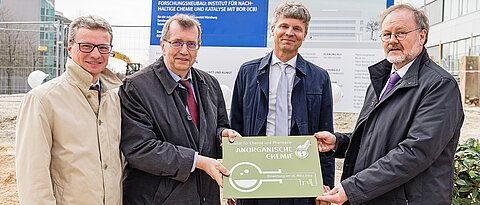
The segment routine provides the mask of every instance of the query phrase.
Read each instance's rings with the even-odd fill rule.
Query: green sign
[[[323,184],[316,138],[312,136],[290,136],[288,137],[246,137],[236,138],[234,143],[228,142],[228,138],[223,138],[223,164],[231,173],[230,177],[223,176],[223,198],[276,198],[299,197],[314,197],[323,195]]]

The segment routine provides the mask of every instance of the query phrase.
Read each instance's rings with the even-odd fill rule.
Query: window
[[[462,56],[466,56],[470,54],[468,52],[467,54],[466,41],[467,40],[461,40],[457,41],[457,56],[460,60]]]
[[[431,2],[432,3],[426,5],[426,13],[429,19],[430,25],[432,25],[443,22],[442,21],[442,7],[443,1],[442,0],[438,0]]]
[[[477,0],[466,0],[468,1],[468,5],[467,12],[470,13],[474,12],[476,10],[477,6]]]
[[[453,19],[459,16],[459,2],[460,4],[459,0],[451,0],[451,16],[450,16],[451,18],[449,19]]]
[[[465,53],[466,56],[470,56],[471,54],[472,45],[471,42],[471,38],[466,38],[468,39],[465,39],[466,48]]]
[[[474,44],[473,42],[474,47],[473,48],[473,52],[475,56],[480,56],[480,36],[478,36],[474,38]]]
[[[459,3],[459,16],[466,15],[468,12],[468,0],[460,0]]]
[[[450,71],[455,71],[457,67],[456,66],[457,59],[455,55],[455,47],[456,43],[454,42],[450,42],[452,43],[447,43],[442,45],[442,52],[441,65],[445,70]]]
[[[439,46],[437,45],[438,46],[434,46],[427,48],[427,51],[429,55],[433,61],[438,63],[440,61],[439,54],[440,56]]]
[[[443,17],[443,21],[447,21],[451,19],[451,1],[453,0],[444,0],[444,4]]]

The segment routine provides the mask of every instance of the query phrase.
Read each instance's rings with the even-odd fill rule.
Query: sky
[[[76,0],[55,0],[55,10],[63,13],[64,16],[71,20],[73,20],[79,16],[92,14],[100,16],[107,20],[113,26],[113,50],[124,54],[130,58],[133,63],[140,63],[143,65],[149,65],[149,28],[120,28],[115,26],[150,26],[151,12],[151,0],[84,0],[80,1]],[[110,58],[108,67],[116,72],[125,72],[126,63],[118,59]]]
[[[98,15],[106,19],[111,25],[125,25],[146,26],[150,25],[151,4],[151,0],[84,0],[80,1],[76,0],[55,0],[55,9],[63,13],[68,18],[72,20],[81,15],[93,14]]]

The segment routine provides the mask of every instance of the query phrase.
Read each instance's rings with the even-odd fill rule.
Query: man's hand
[[[331,150],[335,148],[336,143],[336,139],[335,135],[331,134],[330,132],[323,131],[315,133],[315,136],[317,139],[318,150],[321,152],[326,152]]]
[[[230,129],[224,129],[221,134],[223,138],[224,137],[228,137],[229,138],[229,142],[233,143],[234,142],[234,138],[237,137],[242,137],[239,133],[234,130]]]
[[[220,187],[223,187],[223,181],[222,176],[224,175],[229,176],[230,172],[218,161],[212,158],[207,157],[199,155],[198,156],[196,165],[196,169],[197,168],[204,170],[211,178],[215,180]]]
[[[235,205],[235,203],[236,199],[227,199],[227,204],[230,205]]]
[[[325,201],[338,204],[339,205],[341,205],[348,200],[348,198],[341,184],[339,184],[336,186],[330,191],[324,193],[324,196],[320,196],[316,198],[316,200],[323,201]]]
[[[326,201],[322,201],[316,200],[316,205],[331,205],[331,203]],[[324,186],[324,193],[330,192],[330,190],[331,190],[329,186]]]

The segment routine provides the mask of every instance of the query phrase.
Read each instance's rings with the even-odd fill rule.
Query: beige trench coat
[[[69,58],[66,72],[60,76],[30,91],[23,99],[17,121],[16,158],[16,169],[19,199],[21,204],[32,204],[41,205],[46,204],[91,205],[95,204],[116,205],[121,204],[121,182],[122,170],[119,144],[120,140],[121,120],[120,104],[117,92],[121,82],[113,73],[106,69],[100,74],[101,86],[101,100],[99,105],[96,91],[89,89],[93,77]]]

